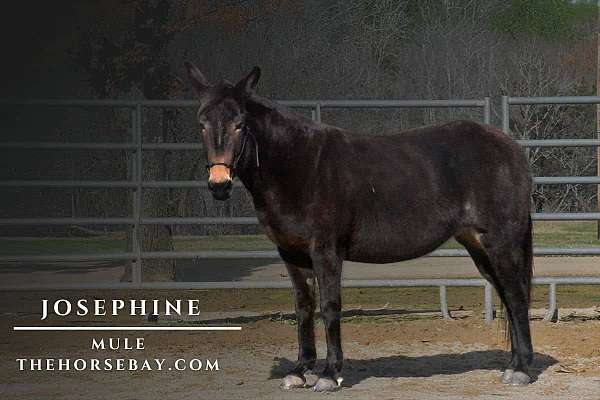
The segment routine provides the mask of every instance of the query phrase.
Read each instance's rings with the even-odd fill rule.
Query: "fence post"
[[[558,312],[556,298],[556,283],[550,283],[549,288],[549,302],[548,309],[544,317],[544,321],[558,322]]]
[[[485,124],[490,125],[491,123],[491,112],[490,97],[485,97],[484,100],[484,105],[483,110],[484,116],[483,114]]]
[[[315,107],[315,121],[320,122],[321,122],[321,103],[317,103],[317,104]]]
[[[508,96],[502,96],[501,102],[502,106],[502,130],[504,133],[508,134],[510,133],[510,129],[509,122],[510,124],[509,115],[509,105]]]
[[[443,319],[449,320],[453,319],[449,311],[448,305],[447,302],[447,289],[445,285],[440,285],[439,289],[440,299],[440,306]]]
[[[132,267],[132,282],[137,286],[141,287],[142,283],[142,265],[140,235],[140,224],[142,216],[143,199],[142,188],[142,178],[143,180],[142,167],[142,110],[141,106],[138,102],[133,111],[134,121],[134,135],[133,140],[137,147],[135,154],[135,161],[136,167],[134,168],[135,174],[133,177],[136,187],[134,191],[134,201],[133,214],[134,222],[133,251],[136,255],[135,261]]]
[[[493,301],[493,293],[492,289],[493,289],[492,285],[488,282],[486,282],[484,288],[484,296],[485,318],[485,324],[491,324],[494,318]]]
[[[137,207],[138,203],[137,198],[137,185],[131,192],[132,200],[131,207],[134,223],[130,226],[131,232],[131,249],[127,249],[137,254],[138,240],[137,224],[135,216],[137,215]],[[136,153],[138,150],[137,148],[128,154],[128,178],[134,185],[137,181],[137,157]],[[130,114],[131,141],[134,145],[137,141],[137,119],[135,107],[129,108]],[[133,282],[134,272],[137,268],[138,259],[136,258],[131,260],[131,268],[130,272],[131,276],[129,277]]]
[[[600,97],[600,25],[597,25],[596,46],[597,44],[596,74],[596,95]],[[596,136],[600,141],[600,103],[596,103]],[[600,146],[596,146],[597,162],[597,175],[600,176]],[[600,183],[597,187],[597,211],[600,211]],[[598,220],[596,226],[597,230],[596,235],[598,240],[600,240],[600,220]],[[600,0],[598,0],[598,19],[597,23],[600,23]]]

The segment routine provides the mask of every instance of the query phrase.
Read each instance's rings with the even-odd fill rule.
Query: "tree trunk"
[[[141,251],[173,251],[172,228],[168,225],[143,225],[140,230]],[[156,217],[173,217],[177,211],[173,205],[170,190],[162,189],[144,190],[142,215]],[[142,261],[142,275],[144,281],[170,281],[175,279],[176,261],[171,259],[147,259]],[[168,152],[158,152],[155,154],[151,153],[143,161],[145,179],[169,180],[169,171]],[[175,124],[176,112],[171,110],[162,110],[161,115],[160,128],[160,136],[154,138],[158,142],[172,142],[171,131]]]

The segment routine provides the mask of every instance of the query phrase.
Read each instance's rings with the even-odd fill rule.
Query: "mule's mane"
[[[330,126],[316,121],[282,104],[256,94],[252,94],[247,100],[247,109],[253,109],[258,112],[253,114],[260,119],[261,112],[269,116],[271,127],[275,126],[291,128],[298,133],[319,130],[325,127],[333,128],[342,130],[341,128]]]
[[[248,103],[251,104],[260,106],[266,109],[270,109],[272,110],[277,109],[281,112],[286,107],[284,107],[280,104],[273,101],[267,98],[260,96],[256,94],[252,94],[248,99]]]

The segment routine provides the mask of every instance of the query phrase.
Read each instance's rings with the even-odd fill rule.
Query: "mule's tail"
[[[527,286],[528,302],[528,307],[531,303],[532,297],[532,280],[534,271],[533,256],[533,225],[531,216],[529,214],[528,221],[528,225],[522,244],[523,267],[522,276],[525,281],[525,285]],[[501,309],[500,318],[502,321],[502,325],[504,332],[504,346],[508,349],[511,340],[510,336],[509,321],[506,315],[506,310],[503,303]]]

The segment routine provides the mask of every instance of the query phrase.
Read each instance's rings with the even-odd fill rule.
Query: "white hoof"
[[[531,378],[526,373],[519,371],[515,371],[510,369],[506,369],[502,376],[502,383],[511,385],[516,386],[526,385],[531,382]]]
[[[287,390],[291,390],[297,388],[302,388],[306,385],[304,379],[297,375],[291,374],[285,377],[281,385],[282,389]]]
[[[331,392],[339,390],[341,387],[341,377],[337,382],[329,378],[319,378],[313,388],[314,392]]]
[[[514,386],[518,386],[530,384],[531,380],[530,376],[523,372],[519,371],[515,371],[512,376],[512,378],[510,384]]]
[[[305,387],[314,387],[316,384],[319,378],[317,374],[316,374],[311,371],[307,371],[304,375],[305,381]]]
[[[503,374],[502,377],[502,383],[507,384],[511,383],[512,376],[514,372],[512,369],[506,369]]]

